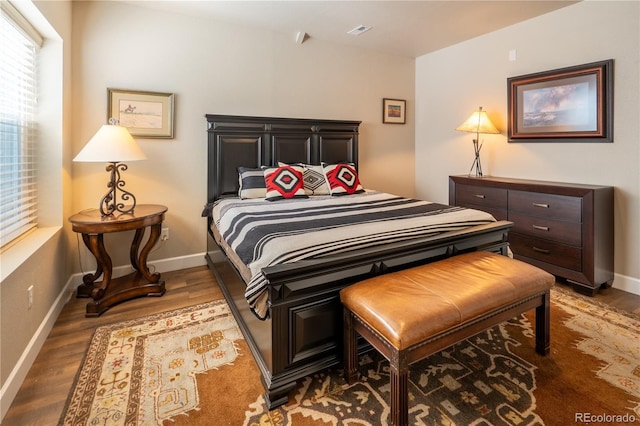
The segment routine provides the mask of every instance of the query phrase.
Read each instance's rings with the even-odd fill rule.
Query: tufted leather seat
[[[345,375],[350,384],[357,379],[356,331],[360,334],[390,361],[392,386],[391,419],[393,424],[407,424],[407,375],[408,365],[461,340],[465,339],[530,309],[536,308],[536,352],[543,354],[549,353],[549,291],[555,280],[553,276],[532,265],[497,254],[479,251],[461,255],[424,265],[368,279],[343,289],[340,294],[345,311]]]

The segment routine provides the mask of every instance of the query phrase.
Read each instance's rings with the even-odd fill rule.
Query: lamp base
[[[100,201],[99,209],[103,218],[116,212],[125,213],[133,213],[136,205],[136,200],[133,194],[123,189],[125,185],[125,181],[121,179],[120,171],[124,171],[128,168],[126,164],[117,162],[112,162],[106,167],[106,171],[110,173],[110,180],[107,185],[109,189]],[[125,210],[125,205],[124,201],[127,201],[129,205]],[[121,201],[117,201],[118,195],[119,191]]]
[[[483,175],[482,168],[480,160],[480,151],[482,146],[478,144],[478,140],[474,138],[473,142],[475,157],[474,161],[473,162],[468,175],[471,176],[471,174],[474,168],[475,168],[475,176],[478,177],[482,177]]]

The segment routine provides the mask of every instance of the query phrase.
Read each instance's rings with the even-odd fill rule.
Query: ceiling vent
[[[348,34],[356,36],[360,35],[365,32],[371,29],[371,27],[369,26],[364,25],[360,25],[347,32]]]

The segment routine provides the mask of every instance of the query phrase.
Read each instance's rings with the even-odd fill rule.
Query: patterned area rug
[[[225,302],[217,302],[101,328],[96,333],[61,421],[65,425],[117,424],[128,425],[303,425],[387,425],[389,392],[388,363],[373,351],[360,358],[361,381],[351,386],[346,385],[339,368],[327,369],[301,380],[286,405],[268,412],[265,405],[258,371]],[[535,354],[532,328],[533,312],[513,319],[456,345],[412,366],[410,380],[410,425],[513,425],[630,424],[640,421],[640,318],[615,311],[569,291],[553,289],[552,294],[551,354],[545,357]]]
[[[533,312],[518,317],[440,352],[421,362],[412,365],[409,380],[409,425],[517,425],[630,424],[640,420],[640,319],[631,315],[617,312],[571,292],[553,289],[552,297],[551,354],[543,358],[534,352]],[[244,425],[385,425],[388,421],[390,392],[388,362],[372,351],[360,358],[360,382],[350,386],[346,385],[339,369],[323,371],[305,379],[291,396],[288,404],[269,413],[260,397],[251,406]]]
[[[210,303],[98,328],[92,340],[60,424],[69,425],[156,425],[167,424],[211,425],[211,419],[228,419],[231,424],[239,424],[244,420],[243,412],[237,410],[237,404],[245,402],[237,398],[238,393],[254,397],[262,391],[257,368],[228,306],[222,299]],[[209,379],[217,384],[212,393],[200,391],[198,383]],[[220,378],[232,378],[237,370],[248,380],[238,385],[233,381]]]

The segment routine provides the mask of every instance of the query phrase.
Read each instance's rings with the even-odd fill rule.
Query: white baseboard
[[[63,290],[61,291],[33,336],[0,390],[0,419],[3,419],[10,406],[18,392],[27,374],[52,328],[62,309],[69,299],[71,294],[69,290],[73,285],[73,277],[70,277],[67,282]]]
[[[0,424],[18,392],[20,387],[60,313],[76,289],[82,282],[82,273],[71,275],[66,284],[56,299],[38,328],[2,387],[0,391]],[[198,254],[148,262],[148,266],[155,272],[160,273],[205,265],[206,261],[203,253]],[[132,271],[131,265],[113,268],[113,277],[126,275]]]
[[[614,279],[612,287],[621,290],[628,292],[633,294],[640,295],[640,279],[634,278],[619,274],[614,274]]]
[[[199,254],[152,261],[147,262],[150,272],[156,272],[161,273],[206,265],[206,261],[204,252]],[[113,278],[115,278],[126,275],[133,272],[133,269],[131,265],[125,265],[123,266],[118,266],[113,268]],[[74,278],[78,281],[76,286],[82,284],[82,274],[75,274]]]

